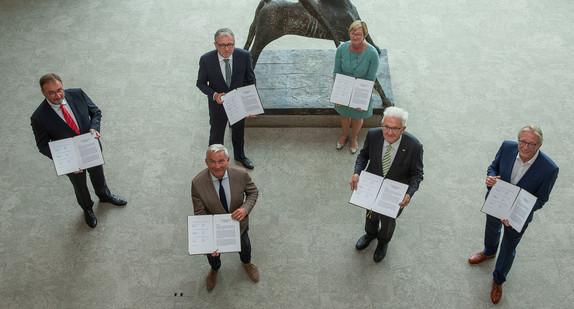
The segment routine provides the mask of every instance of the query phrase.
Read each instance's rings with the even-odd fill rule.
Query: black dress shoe
[[[91,209],[89,210],[84,210],[85,217],[85,221],[88,226],[92,228],[95,228],[97,224],[97,220],[95,215]]]
[[[378,263],[379,262],[383,260],[387,253],[388,242],[383,244],[378,244],[376,249],[374,253],[373,260]]]
[[[245,168],[250,169],[254,169],[254,165],[251,161],[251,160],[246,157],[241,159],[237,159],[235,160],[241,162],[241,163]]]
[[[104,198],[100,198],[100,202],[110,203],[116,206],[123,206],[127,204],[127,200],[122,197],[116,195],[110,194],[109,196]]]
[[[368,247],[370,243],[375,237],[369,236],[368,234],[364,234],[357,242],[356,245],[356,249],[360,251]]]

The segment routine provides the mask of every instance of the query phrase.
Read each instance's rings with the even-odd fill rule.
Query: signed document
[[[99,143],[94,134],[90,133],[84,134],[69,138],[49,142],[49,146],[56,171],[58,176],[104,164],[104,161]]]
[[[510,224],[516,231],[521,232],[525,223],[529,216],[537,200],[535,196],[517,186],[499,179],[497,179],[496,183],[491,189],[480,211],[500,219],[508,219]]]
[[[368,110],[374,85],[374,81],[356,78],[337,73],[335,79],[330,99],[331,103],[347,106],[355,109],[360,108],[363,110]]]
[[[197,254],[208,254],[216,251],[220,252],[237,252],[241,251],[240,234],[240,222],[232,219],[230,214],[218,214],[216,215],[206,215],[188,216],[188,252],[190,255]]]
[[[260,98],[255,85],[250,85],[238,88],[228,93],[221,97],[230,125],[232,125],[248,116],[263,114],[264,110],[261,103]]]
[[[399,203],[403,200],[408,188],[408,185],[370,173],[366,171],[362,171],[357,186],[357,190],[353,191],[352,195],[349,202],[354,205],[365,208],[392,218],[396,218],[400,209]]]

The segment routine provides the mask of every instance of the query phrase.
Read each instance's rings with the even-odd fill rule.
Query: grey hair
[[[213,144],[209,146],[206,152],[206,159],[208,159],[209,155],[209,153],[217,153],[223,151],[225,152],[226,158],[229,158],[228,150],[221,144]]]
[[[408,117],[408,112],[401,108],[393,106],[386,108],[383,114],[383,117],[381,121],[382,125],[386,116],[393,118],[400,118],[402,127],[405,127],[407,123]]]
[[[540,127],[536,125],[526,125],[519,130],[518,134],[518,138],[520,138],[521,134],[524,132],[531,132],[537,136],[538,136],[539,142],[537,143],[542,144],[543,142],[543,135],[542,131]]]
[[[217,38],[220,36],[228,36],[228,35],[232,37],[235,42],[235,37],[233,33],[230,29],[226,28],[222,28],[217,30],[214,36],[214,42],[217,42]]]

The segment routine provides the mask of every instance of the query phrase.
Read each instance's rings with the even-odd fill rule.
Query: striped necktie
[[[389,144],[383,158],[382,165],[383,178],[384,176],[385,178],[387,174],[390,167],[391,159],[391,150],[392,148],[390,144]]]
[[[60,106],[61,109],[66,122],[77,134],[80,134],[80,132],[76,124],[71,116],[62,103]]]

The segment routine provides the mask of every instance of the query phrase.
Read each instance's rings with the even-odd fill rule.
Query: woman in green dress
[[[336,52],[333,76],[337,73],[358,78],[375,81],[379,63],[379,56],[375,48],[364,40],[368,34],[368,29],[365,22],[358,20],[352,23],[349,28],[350,41],[343,43],[337,48]],[[336,149],[342,149],[349,138],[349,130],[352,126],[352,133],[350,141],[350,151],[354,154],[358,150],[359,146],[357,139],[358,134],[363,124],[363,120],[372,116],[373,110],[371,99],[368,110],[356,109],[350,108],[346,106],[335,104],[335,109],[341,116],[342,135],[337,144]]]

